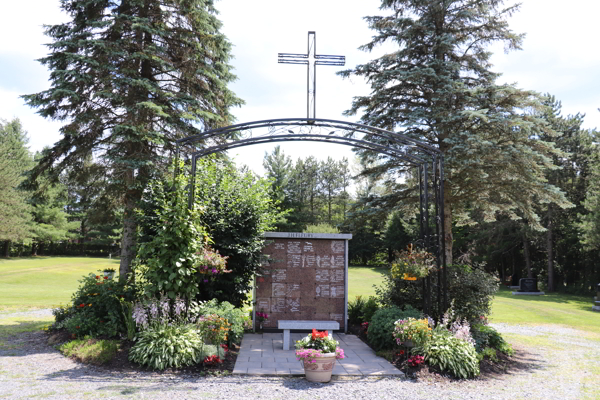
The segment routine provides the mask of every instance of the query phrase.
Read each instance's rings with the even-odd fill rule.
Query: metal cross
[[[341,66],[345,66],[345,56],[329,55],[316,55],[316,33],[313,31],[308,31],[308,46],[306,54],[282,53],[278,53],[278,63],[297,64],[307,65],[307,118],[312,119],[316,118],[316,66],[320,65]],[[311,113],[311,102],[312,104],[312,116]],[[311,60],[314,60],[311,65]]]

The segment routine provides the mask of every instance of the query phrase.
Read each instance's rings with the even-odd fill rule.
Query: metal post
[[[443,304],[444,312],[448,307],[448,289],[447,264],[445,249],[445,243],[446,237],[445,232],[446,226],[445,228],[444,199],[444,183],[443,160],[443,155],[440,153],[438,162],[439,168],[439,177],[440,181],[439,196],[440,210],[442,245],[440,250],[442,255],[443,287]]]
[[[191,209],[193,208],[195,192],[195,178],[196,172],[197,156],[193,154],[192,159],[192,169],[190,179],[189,199],[188,200],[188,208]]]

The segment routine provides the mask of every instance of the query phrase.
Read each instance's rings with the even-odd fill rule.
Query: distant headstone
[[[538,288],[537,287],[537,279],[533,278],[521,278],[519,281],[519,292],[539,292]]]

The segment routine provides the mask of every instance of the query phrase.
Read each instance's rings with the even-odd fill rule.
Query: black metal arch
[[[365,149],[392,157],[418,169],[420,196],[420,232],[424,247],[436,254],[438,269],[437,297],[439,310],[444,310],[448,307],[447,296],[447,278],[444,235],[444,217],[443,156],[440,150],[423,142],[399,133],[365,125],[343,121],[325,119],[285,118],[248,122],[210,130],[202,133],[177,140],[176,156],[179,158],[181,151],[191,155],[192,171],[189,198],[191,208],[193,203],[197,160],[204,156],[232,149],[256,144],[291,141],[307,141],[333,143]],[[432,177],[431,184],[435,209],[435,233],[431,232],[429,216],[430,188],[430,170]],[[423,283],[423,291],[428,290],[432,287],[428,277]],[[387,141],[387,146],[371,141],[373,137]],[[424,311],[429,310],[431,305],[424,302]],[[240,138],[229,141],[232,136]],[[429,297],[424,295],[424,301],[428,301]],[[261,134],[256,136],[257,129]]]

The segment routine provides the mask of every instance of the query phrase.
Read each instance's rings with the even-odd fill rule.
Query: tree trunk
[[[547,287],[548,292],[554,292],[554,279],[553,256],[553,233],[552,210],[552,205],[549,205],[547,215],[548,219],[546,243],[547,251],[547,261],[548,289]]]
[[[529,243],[528,241],[525,233],[523,233],[523,241],[524,255],[526,266],[527,277],[529,278],[533,278],[533,274],[531,268],[531,259],[530,254]]]
[[[136,190],[130,188],[126,193],[124,201],[124,221],[121,248],[121,255],[119,271],[120,281],[123,281],[127,279],[127,275],[131,272],[131,265],[136,253],[136,239],[137,223],[134,212],[137,202]],[[126,181],[129,187],[133,187],[133,170],[128,170],[126,173]]]
[[[11,242],[10,240],[6,240],[4,243],[4,249],[3,254],[4,252],[4,257],[8,258],[10,255],[10,250]]]
[[[451,203],[449,185],[444,181],[444,222],[445,236],[444,234],[445,251],[446,265],[451,265],[453,262],[453,245],[452,222],[452,205]]]

